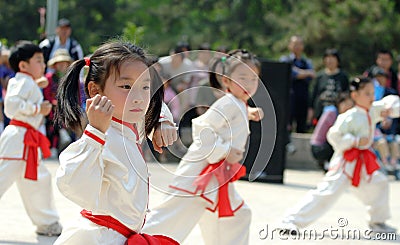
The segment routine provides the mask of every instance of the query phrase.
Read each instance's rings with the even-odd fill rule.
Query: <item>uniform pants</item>
[[[329,176],[329,171],[320,184],[318,184],[317,189],[309,191],[301,202],[287,214],[282,223],[292,223],[301,228],[305,227],[320,217],[329,210],[329,209],[345,190],[350,187],[356,196],[366,205],[370,223],[376,223],[385,222],[390,217],[389,206],[389,190],[387,177],[379,171],[375,171],[370,181],[362,179],[358,187],[353,187],[351,184],[351,180],[342,172]]]
[[[38,170],[38,180],[35,181],[24,178],[26,162],[22,160],[1,160],[0,161],[0,199],[15,181],[27,213],[34,225],[39,226],[44,226],[49,225],[58,221],[59,217],[54,205],[53,194],[51,184],[51,176],[49,172],[42,162],[39,163]]]
[[[159,234],[168,236],[182,243],[197,223],[199,223],[203,238],[206,245],[244,245],[249,243],[249,230],[251,219],[251,210],[245,203],[241,208],[236,211],[232,217],[224,217],[218,218],[218,213],[211,212],[205,209],[210,205],[203,198],[196,196],[179,196],[169,195],[165,201],[159,206],[152,210],[148,218],[142,231],[149,234]]]

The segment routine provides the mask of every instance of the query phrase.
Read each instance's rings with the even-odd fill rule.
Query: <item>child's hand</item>
[[[177,128],[169,122],[165,121],[160,123],[160,124],[154,132],[153,134],[152,141],[154,149],[155,150],[160,153],[162,153],[163,152],[162,147],[165,147],[173,144],[177,139]]]
[[[50,112],[52,108],[52,106],[50,102],[46,100],[44,101],[40,104],[40,109],[39,113],[45,116],[47,116]]]
[[[389,108],[387,109],[385,109],[381,111],[380,116],[384,118],[387,118],[389,115],[391,109]]]
[[[369,142],[369,138],[367,137],[362,137],[359,139],[358,146],[360,147],[367,146]]]
[[[86,100],[86,111],[89,122],[90,125],[104,133],[106,132],[110,125],[110,124],[114,109],[114,105],[112,105],[112,103],[106,96],[102,96],[98,94],[94,97]]]
[[[46,77],[43,77],[39,78],[36,80],[35,81],[40,88],[46,88],[48,86],[49,82],[47,78]]]
[[[259,121],[264,117],[264,113],[262,109],[263,108],[257,107],[248,107],[248,116],[249,120],[255,121]]]
[[[230,151],[226,157],[227,158],[225,160],[229,163],[238,163],[241,159],[242,161],[243,156],[243,152],[237,149],[233,148],[231,148]]]

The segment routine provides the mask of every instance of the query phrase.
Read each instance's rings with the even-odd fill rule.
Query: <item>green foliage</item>
[[[344,68],[352,74],[360,73],[374,62],[376,51],[380,48],[390,49],[396,54],[400,47],[399,19],[400,4],[393,0],[367,0],[363,1],[345,0],[216,0],[139,0],[135,1],[123,0],[110,1],[106,0],[59,1],[59,16],[71,19],[74,37],[78,39],[87,54],[91,53],[100,44],[110,38],[123,37],[145,46],[150,52],[160,55],[166,54],[178,41],[187,40],[195,50],[203,42],[209,42],[213,48],[223,45],[233,48],[246,48],[265,58],[276,59],[287,52],[287,46],[290,36],[295,34],[302,35],[305,41],[306,54],[312,58],[317,68],[321,63],[322,52],[327,48],[334,47],[341,51]],[[2,0],[0,4],[0,23],[2,30],[0,37],[7,40],[10,45],[19,39],[39,40],[40,29],[38,8],[46,5],[46,0]]]

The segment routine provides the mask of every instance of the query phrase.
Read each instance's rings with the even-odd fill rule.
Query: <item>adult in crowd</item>
[[[52,38],[48,38],[39,43],[39,47],[42,48],[45,61],[46,65],[50,59],[54,57],[55,51],[62,48],[68,50],[69,54],[74,61],[81,59],[84,57],[82,48],[78,41],[71,37],[72,29],[70,21],[65,18],[61,18],[58,22],[56,30],[56,36]]]
[[[391,51],[384,49],[380,49],[382,50],[379,50],[376,56],[376,63],[364,72],[364,75],[373,78],[373,71],[375,67],[379,67],[379,68],[383,69],[386,75],[386,83],[385,87],[395,89],[399,94],[400,90],[398,80],[397,73],[393,67],[393,55]]]
[[[335,105],[336,101],[340,92],[349,92],[349,80],[347,74],[341,69],[339,52],[335,49],[328,49],[324,51],[323,60],[324,68],[320,71],[317,74],[316,80],[310,100],[310,103],[313,109],[314,119],[318,120],[321,116],[324,110],[328,106]]]
[[[315,72],[312,65],[311,61],[307,59],[303,56],[304,46],[302,37],[294,35],[290,38],[290,42],[288,47],[290,51],[289,55],[281,57],[280,62],[286,62],[292,65],[292,85],[290,93],[291,106],[290,117],[290,125],[289,129],[292,130],[292,125],[295,120],[296,124],[296,133],[305,133],[307,130],[307,118],[308,110],[309,84],[311,80],[315,77]]]

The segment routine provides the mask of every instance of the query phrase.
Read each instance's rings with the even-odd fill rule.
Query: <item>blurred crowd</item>
[[[319,165],[324,168],[332,155],[333,151],[326,140],[326,132],[333,123],[337,115],[344,110],[340,107],[349,91],[349,76],[346,72],[346,67],[342,66],[340,51],[329,46],[321,56],[323,66],[316,72],[311,61],[304,53],[304,42],[302,36],[292,36],[288,42],[288,53],[281,57],[279,61],[289,63],[292,67],[291,77],[289,122],[287,126],[288,132],[305,133],[313,133],[311,141],[312,153]],[[154,155],[161,161],[169,161],[171,157],[180,158],[184,153],[186,148],[191,142],[191,120],[204,113],[211,104],[222,95],[224,91],[217,91],[210,88],[210,77],[223,74],[223,67],[212,67],[216,59],[222,59],[229,50],[225,45],[213,50],[208,43],[204,43],[197,47],[191,47],[190,43],[181,40],[169,52],[169,56],[155,58],[155,67],[163,79],[165,92],[164,100],[169,107],[179,128],[180,140],[168,151],[160,156],[150,148],[145,149],[146,157],[150,158]],[[44,98],[49,101],[55,106],[57,89],[60,78],[64,75],[69,65],[75,60],[82,59],[85,55],[79,42],[72,37],[72,29],[71,22],[64,18],[58,21],[55,37],[42,40],[39,45],[43,50],[45,61],[47,66],[43,90]],[[376,51],[375,63],[358,73],[373,78],[375,86],[375,99],[378,100],[387,95],[400,93],[400,56],[396,60],[389,48]],[[398,169],[400,134],[400,127],[397,119],[387,118],[376,127],[374,147],[383,165],[390,171]],[[54,111],[47,116],[41,130],[46,134],[51,143],[54,158],[71,142],[79,137],[79,133],[69,131],[60,127],[55,127],[53,123]],[[7,90],[7,81],[15,75],[8,63],[9,51],[7,47],[1,46],[0,75],[1,86],[0,107]],[[0,133],[9,122],[4,113],[0,113]],[[286,149],[289,154],[297,151],[289,136]],[[85,108],[85,94],[81,85],[80,95],[83,109]]]

